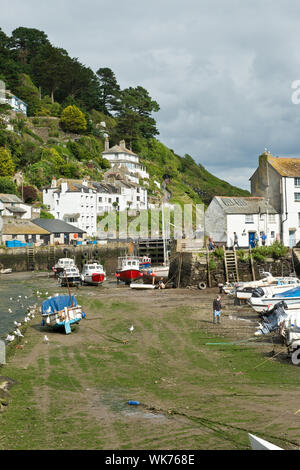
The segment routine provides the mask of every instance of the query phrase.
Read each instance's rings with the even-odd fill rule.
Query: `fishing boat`
[[[102,284],[105,279],[106,281],[106,274],[103,268],[103,266],[96,261],[90,261],[85,264],[84,264],[82,269],[81,276],[82,282],[87,284],[96,285]]]
[[[151,258],[147,257],[148,256],[144,256],[139,258],[139,268],[143,273],[143,271],[148,272],[150,269],[151,271]]]
[[[74,259],[70,258],[60,258],[54,266],[52,267],[52,271],[56,274],[58,274],[62,272],[66,269],[74,266],[76,267]]]
[[[78,286],[81,284],[82,280],[78,268],[74,265],[72,266],[63,270],[65,271],[61,271],[58,276],[58,282],[60,286],[65,287],[69,285],[72,286]]]
[[[71,294],[69,295],[59,295],[46,300],[42,303],[41,310],[42,321],[41,325],[56,328],[64,328],[66,334],[71,334],[71,324],[78,324],[81,319],[86,317],[80,305],[78,305],[76,298]]]
[[[140,258],[135,256],[131,256],[127,255],[128,256],[118,257],[118,262],[117,269],[115,275],[118,281],[122,281],[129,285],[133,281],[139,279],[143,277],[143,273],[140,269]]]

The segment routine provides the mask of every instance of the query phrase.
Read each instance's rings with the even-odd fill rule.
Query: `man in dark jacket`
[[[221,308],[222,310],[221,301],[221,297],[219,294],[213,302],[213,323],[221,323],[221,318],[220,320],[221,314]]]

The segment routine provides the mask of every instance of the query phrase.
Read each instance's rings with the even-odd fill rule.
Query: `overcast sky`
[[[300,156],[300,106],[292,103],[292,82],[300,78],[300,2],[279,0],[168,0],[43,0],[0,0],[2,6],[0,26],[7,35],[20,26],[37,28],[46,32],[53,45],[65,48],[70,54],[95,71],[100,67],[110,67],[115,73],[121,88],[140,85],[146,88],[152,97],[160,104],[161,110],[155,115],[160,133],[159,139],[180,155],[189,154],[217,176],[243,188],[249,189],[249,178],[257,166],[258,155],[268,148],[274,156]]]

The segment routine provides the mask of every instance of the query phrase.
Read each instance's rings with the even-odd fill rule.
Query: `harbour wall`
[[[114,274],[116,269],[118,256],[121,256],[128,252],[129,243],[125,242],[109,242],[104,245],[67,246],[35,247],[32,252],[25,248],[0,248],[0,268],[3,269],[11,268],[14,272],[31,271],[40,271],[51,270],[52,267],[59,258],[74,258],[76,264],[80,269],[87,260],[92,259],[98,260],[104,267],[107,274]]]
[[[176,253],[171,257],[170,261],[169,282],[176,287],[195,287],[202,283],[209,287],[216,287],[220,284],[225,284],[226,280],[226,276],[224,260],[214,258],[208,261],[205,253],[192,253],[184,252],[182,253]],[[292,258],[290,254],[285,257],[277,260],[268,257],[265,261],[257,261],[253,260],[253,268],[256,280],[261,278],[260,272],[263,271],[271,272],[272,276],[288,276],[294,269]],[[250,261],[238,261],[237,265],[239,276],[239,281],[244,282],[253,281],[252,267]]]

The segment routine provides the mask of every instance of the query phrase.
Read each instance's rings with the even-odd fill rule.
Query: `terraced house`
[[[295,246],[300,240],[300,158],[295,158],[275,157],[266,151],[259,158],[259,166],[250,179],[252,196],[263,196],[280,216],[280,237],[284,245],[291,247]]]

